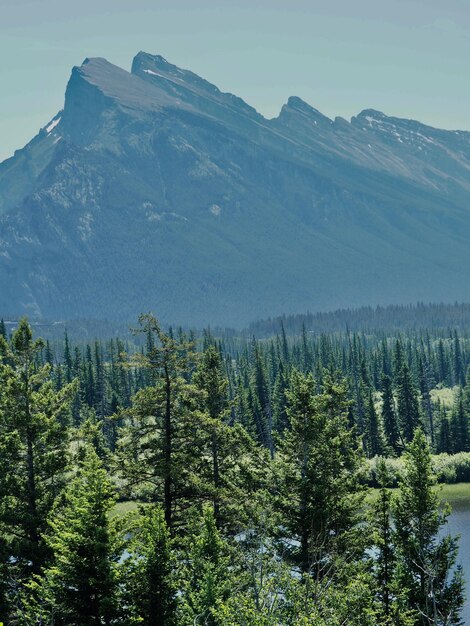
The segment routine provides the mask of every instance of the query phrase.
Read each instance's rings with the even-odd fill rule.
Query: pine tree
[[[417,391],[413,381],[411,372],[407,364],[404,362],[398,375],[397,394],[397,405],[398,421],[400,426],[400,430],[405,441],[410,442],[413,438],[415,430],[421,423],[421,418]]]
[[[439,536],[439,531],[446,523],[448,511],[439,509],[439,497],[434,487],[435,477],[432,470],[430,450],[422,430],[418,429],[404,456],[405,467],[403,477],[400,482],[400,491],[394,507],[395,537],[398,562],[398,578],[401,588],[408,590],[408,600],[410,608],[418,612],[417,625],[441,626],[461,623],[459,616],[463,601],[463,582],[461,570],[458,566],[453,572],[458,550],[457,540],[449,535]]]
[[[43,538],[46,527],[46,520],[55,499],[64,483],[68,457],[68,437],[67,428],[72,398],[76,390],[76,385],[72,383],[57,392],[51,379],[49,365],[38,366],[39,354],[45,344],[40,340],[33,341],[30,325],[23,318],[13,334],[9,345],[1,337],[0,356],[0,454],[2,461],[2,470],[0,474],[0,531],[5,539],[10,557],[8,567],[12,579],[28,576],[30,572],[39,573],[46,561],[49,552]]]
[[[273,389],[273,429],[280,435],[288,426],[288,419],[286,410],[287,404],[286,391],[288,387],[288,380],[285,371],[284,366],[280,360],[278,370]]]
[[[468,415],[465,409],[463,391],[460,389],[455,400],[451,415],[450,422],[451,448],[453,453],[466,452],[469,450],[469,442]]]
[[[371,388],[369,390],[365,408],[366,412],[366,419],[367,429],[365,435],[365,445],[368,456],[371,458],[382,454],[384,449],[381,430],[377,413],[375,407]]]
[[[220,466],[220,454],[218,436],[218,425],[228,418],[228,408],[227,395],[228,381],[222,370],[222,365],[219,351],[213,346],[209,346],[204,352],[198,368],[194,377],[194,383],[206,393],[205,401],[209,417],[215,422],[210,434],[210,450],[212,458],[212,480],[214,491],[214,515],[217,526],[220,526],[220,491],[221,487]]]
[[[393,599],[393,580],[396,562],[394,547],[392,541],[391,506],[392,495],[387,487],[389,486],[389,478],[385,462],[383,459],[379,463],[377,469],[377,474],[379,486],[379,495],[377,500],[372,509],[371,517],[374,533],[375,531],[375,544],[377,552],[375,559],[378,591],[384,622],[391,616]]]
[[[217,610],[219,603],[227,599],[231,591],[229,568],[231,559],[228,547],[217,529],[213,515],[212,507],[204,507],[202,517],[196,527],[190,540],[190,545],[186,559],[187,565],[184,577],[183,590],[183,604],[181,624],[190,626],[199,623],[209,626],[225,626],[217,617]]]
[[[118,562],[123,548],[114,524],[109,518],[109,513],[115,502],[114,490],[99,459],[93,449],[89,449],[79,467],[78,472],[65,489],[63,496],[59,498],[49,519],[50,530],[47,536],[47,542],[52,552],[52,561],[32,588],[34,595],[32,607],[37,616],[39,606],[46,616],[54,615],[52,623],[62,626],[108,626],[118,623]]]
[[[167,526],[172,534],[182,510],[188,507],[190,502],[202,496],[207,486],[200,483],[198,470],[207,438],[207,432],[199,426],[207,416],[204,412],[204,395],[197,387],[187,380],[188,355],[193,347],[181,344],[170,335],[163,332],[157,320],[151,316],[143,316],[141,320],[148,344],[152,335],[151,352],[139,359],[140,365],[150,371],[149,377],[153,384],[138,391],[134,397],[131,407],[121,412],[120,417],[126,421],[126,428],[122,431],[119,443],[118,457],[121,473],[135,493],[163,506]]]
[[[384,431],[386,442],[391,452],[397,455],[400,454],[401,448],[401,439],[398,427],[391,379],[388,375],[384,375],[382,379],[382,419],[384,427]]]
[[[127,601],[133,622],[146,624],[153,626],[177,626],[177,593],[178,589],[176,571],[177,564],[170,536],[165,521],[163,511],[158,507],[152,506],[142,510],[140,515],[135,521],[132,531],[132,539],[129,547],[130,557],[125,561],[124,582],[126,590]]]
[[[274,481],[279,493],[275,500],[276,507],[281,517],[281,526],[288,532],[288,536],[299,542],[298,546],[289,541],[284,546],[287,553],[302,572],[322,577],[331,566],[331,560],[335,554],[357,549],[356,534],[357,515],[361,499],[361,489],[359,485],[359,474],[362,462],[353,433],[348,428],[348,411],[347,388],[344,382],[339,382],[325,375],[322,393],[318,395],[313,377],[293,370],[287,395],[290,426],[279,445],[279,456],[275,469]]]

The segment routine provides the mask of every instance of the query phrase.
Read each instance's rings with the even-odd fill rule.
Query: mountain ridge
[[[470,262],[467,243],[470,230],[470,132],[443,130],[365,109],[349,121],[339,118],[332,120],[296,96],[290,97],[276,118],[267,119],[239,97],[222,91],[194,73],[173,65],[160,56],[139,52],[133,60],[131,73],[97,57],[74,68],[67,86],[64,108],[23,148],[0,166],[0,309],[46,316],[85,316],[129,319],[141,310],[153,309],[167,319],[188,323],[245,324],[254,318],[303,310],[424,300],[461,300],[470,297],[466,269]]]

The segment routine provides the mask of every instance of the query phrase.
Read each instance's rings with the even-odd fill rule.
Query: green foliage
[[[423,431],[418,429],[404,456],[405,469],[400,484],[400,493],[394,504],[395,541],[399,563],[397,567],[397,578],[402,588],[407,590],[410,607],[418,612],[415,624],[432,625],[460,624],[459,614],[463,596],[463,583],[461,571],[458,566],[452,574],[458,550],[457,540],[449,535],[439,537],[439,530],[445,525],[449,510],[440,511],[439,498],[434,486],[435,480],[432,469],[430,452]]]
[[[0,474],[0,549],[1,567],[4,578],[10,581],[7,595],[12,606],[17,606],[17,596],[25,579],[34,574],[39,574],[51,551],[44,539],[48,516],[56,498],[65,484],[68,459],[69,423],[71,400],[77,387],[73,382],[56,391],[50,377],[51,369],[49,364],[43,365],[38,364],[38,356],[43,346],[42,340],[33,341],[30,326],[22,319],[9,344],[0,336],[0,454],[2,461],[2,470]],[[2,584],[4,599],[6,591]]]
[[[129,556],[124,563],[123,581],[126,589],[125,596],[129,623],[153,624],[151,626],[177,626],[177,578],[175,574],[177,563],[168,529],[161,508],[151,506],[141,510],[140,515],[134,521],[131,532],[132,538],[128,546]]]
[[[224,626],[217,615],[217,607],[229,597],[231,589],[230,559],[230,550],[217,529],[212,508],[204,507],[201,518],[195,521],[188,537],[188,546],[185,560],[187,564],[183,570],[183,582],[182,589],[183,599],[181,611],[181,624],[189,625],[200,623],[210,626]]]
[[[32,580],[30,603],[26,610],[25,623],[43,623],[70,626],[89,626],[118,624],[118,564],[122,546],[115,524],[109,519],[109,513],[115,501],[115,494],[106,473],[95,451],[91,447],[79,465],[76,474],[57,501],[49,518],[50,531],[44,536],[52,553],[51,560],[40,576]]]
[[[466,453],[462,452],[457,454],[440,454],[431,456],[432,466],[437,482],[446,484],[450,484],[462,482],[466,483],[470,482],[470,453]],[[377,457],[367,461],[367,468],[366,481],[369,486],[376,487],[379,485],[378,471],[378,465],[383,462],[386,466],[391,487],[397,487],[400,477],[404,470],[404,463],[402,458],[385,458]]]
[[[344,381],[338,381],[326,374],[324,378],[322,393],[317,394],[315,382],[310,374],[302,374],[294,369],[287,394],[290,425],[278,447],[278,454],[274,468],[274,481],[278,488],[278,495],[275,499],[282,529],[286,529],[288,537],[285,548],[302,572],[322,576],[330,569],[330,557],[334,554],[357,550],[357,527],[361,496],[360,480],[362,461],[353,432],[347,427],[347,389]],[[299,542],[299,546],[291,544],[293,537]]]
[[[470,478],[470,453],[466,451],[470,380],[462,386],[462,371],[469,362],[468,342],[454,333],[437,341],[429,337],[311,336],[305,326],[297,340],[284,333],[269,342],[226,337],[219,342],[206,332],[199,343],[194,335],[163,328],[153,316],[144,316],[134,345],[115,340],[74,347],[66,334],[62,360],[55,345],[33,340],[30,326],[23,320],[9,340],[0,333],[0,450],[6,462],[0,477],[0,609],[8,626],[134,626],[138,624],[236,626],[417,626],[458,624],[462,597],[462,574],[455,566],[457,541],[441,532],[448,512],[441,509],[434,485],[437,480],[455,481]],[[442,376],[450,383],[461,379],[451,406],[432,399],[431,387]],[[457,454],[431,455],[429,443],[440,449],[447,427],[448,451],[463,449]],[[369,506],[365,500],[367,482],[380,488]],[[426,424],[428,435],[416,425]]]

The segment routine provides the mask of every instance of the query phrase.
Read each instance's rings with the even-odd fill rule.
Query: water
[[[453,535],[460,535],[459,550],[459,557],[458,561],[463,567],[466,584],[467,598],[462,614],[464,624],[470,626],[470,531],[470,505],[463,503],[452,503],[452,513],[448,521],[447,527],[449,532]]]

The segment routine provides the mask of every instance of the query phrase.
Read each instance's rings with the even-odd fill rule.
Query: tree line
[[[241,424],[255,440],[273,453],[276,438],[286,427],[287,388],[292,370],[313,374],[317,385],[321,385],[325,371],[334,371],[347,380],[348,413],[350,424],[355,427],[366,456],[399,456],[419,425],[424,429],[434,453],[470,452],[470,339],[453,329],[437,332],[430,329],[388,334],[383,331],[372,333],[338,333],[315,335],[303,326],[299,335],[288,335],[281,322],[279,334],[263,341],[236,336],[213,337],[208,330],[199,335],[167,329],[168,336],[183,340],[184,336],[201,351],[211,343],[217,348],[227,380],[227,394],[230,404],[230,424]],[[73,403],[72,420],[75,426],[79,425],[88,407],[102,423],[107,445],[114,451],[119,423],[108,418],[129,405],[133,396],[150,382],[148,371],[137,365],[136,358],[151,350],[152,335],[138,334],[134,341],[115,339],[72,345],[66,332],[62,342],[46,342],[37,355],[40,362],[50,366],[53,385],[58,391],[74,380],[78,381]],[[452,402],[442,402],[440,390],[447,388]],[[0,325],[0,336],[8,333]],[[129,364],[130,354],[134,360]]]
[[[141,348],[126,354],[124,345],[71,347],[66,337],[63,358],[59,364],[47,343],[33,338],[29,323],[23,319],[10,337],[0,336],[0,614],[5,624],[71,626],[127,624],[240,626],[289,625],[304,626],[457,625],[463,600],[463,575],[456,563],[458,548],[456,539],[441,532],[449,511],[440,505],[431,464],[431,439],[414,391],[407,400],[410,419],[397,423],[397,453],[404,455],[404,469],[397,492],[390,493],[386,464],[379,464],[379,490],[371,500],[364,483],[364,460],[368,445],[351,392],[355,380],[344,376],[334,362],[310,367],[300,346],[312,347],[304,338],[290,344],[284,336],[262,345],[252,341],[236,356],[206,333],[200,342],[182,332],[164,331],[154,316],[140,317]],[[405,345],[390,352],[392,395],[413,380]],[[275,374],[268,369],[273,350],[279,368]],[[335,342],[323,346],[327,353],[335,354]],[[358,345],[357,355],[374,353]],[[273,408],[282,396],[282,414]],[[361,396],[372,406],[368,389]],[[389,383],[381,381],[383,395]]]

